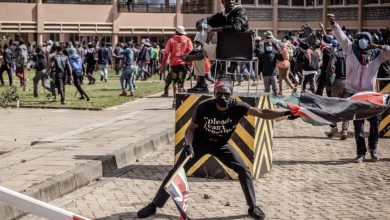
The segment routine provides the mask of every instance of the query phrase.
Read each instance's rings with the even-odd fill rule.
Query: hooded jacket
[[[346,90],[352,93],[367,91],[376,91],[376,81],[378,70],[381,64],[386,61],[390,59],[390,46],[383,46],[383,50],[377,49],[373,49],[369,51],[364,51],[360,49],[358,45],[352,43],[345,34],[337,23],[332,24],[332,29],[334,33],[336,38],[340,43],[340,45],[346,56]]]
[[[220,12],[215,14],[210,17],[206,18],[207,20],[207,24],[214,28],[221,27],[223,27],[223,31],[226,32],[245,32],[249,30],[248,19],[245,9],[240,5],[235,5],[233,9],[228,13],[226,13],[224,9],[222,12]],[[203,19],[198,21],[197,20],[196,27],[201,27],[201,26]]]
[[[191,41],[191,39],[184,35],[174,35],[173,37],[169,39],[164,50],[164,53],[162,61],[162,66],[166,66],[168,57],[170,61],[170,65],[173,66],[182,65],[186,63],[187,62],[183,61],[181,57],[188,54],[189,53],[193,50],[193,45]]]

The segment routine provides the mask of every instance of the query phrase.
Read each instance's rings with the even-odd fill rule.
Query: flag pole
[[[169,184],[177,174],[180,170],[180,169],[184,167],[184,166],[188,161],[191,157],[190,155],[185,158],[185,159],[179,166],[166,184],[165,183],[164,189],[166,189],[167,188]]]

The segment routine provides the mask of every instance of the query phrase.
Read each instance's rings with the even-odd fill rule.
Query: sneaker
[[[379,160],[379,156],[376,151],[371,151],[371,159],[374,161],[378,161]]]
[[[347,131],[342,131],[340,136],[340,140],[346,140],[348,136],[347,133]]]
[[[338,128],[336,127],[332,127],[328,135],[327,134],[328,138],[332,138],[338,131]]]
[[[150,216],[155,215],[157,210],[157,206],[155,204],[151,203],[149,204],[137,212],[137,217],[140,218],[146,218]]]
[[[100,81],[103,81],[104,77],[103,79],[103,76],[101,76]]]
[[[120,96],[127,96],[127,92],[123,92],[118,95]]]
[[[265,215],[261,209],[257,206],[253,207],[248,209],[248,215],[255,219],[259,220],[263,220],[265,217]]]
[[[168,97],[168,94],[164,93],[160,95],[162,96],[160,97]]]
[[[358,163],[362,163],[364,161],[365,157],[365,155],[359,155],[355,158],[355,162]]]

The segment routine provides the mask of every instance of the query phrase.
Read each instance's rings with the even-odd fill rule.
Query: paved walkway
[[[272,171],[266,177],[255,182],[258,203],[266,213],[268,219],[340,219],[345,220],[360,219],[389,219],[390,213],[390,187],[389,183],[390,175],[390,139],[380,139],[379,143],[380,161],[357,164],[352,162],[355,152],[354,140],[351,132],[348,140],[342,141],[325,137],[328,127],[314,127],[299,120],[292,121],[283,121],[276,124],[275,129],[273,166]],[[168,146],[144,157],[117,171],[115,176],[101,178],[103,179],[53,202],[54,204],[93,219],[104,220],[123,220],[134,219],[136,211],[148,203],[156,191],[162,179],[171,166],[173,155],[173,147]],[[194,219],[214,219],[219,220],[246,219],[246,208],[245,200],[238,182],[234,181],[189,178],[191,191],[188,209],[190,216]],[[178,219],[178,211],[171,200],[159,213],[154,219]],[[40,219],[29,215],[22,220],[35,220]],[[204,194],[212,195],[209,199],[204,199]]]
[[[34,109],[17,109],[1,110],[0,119],[2,124],[0,132],[0,150],[7,153],[0,155],[0,185],[35,197],[45,201],[50,201],[83,186],[100,177],[105,169],[112,169],[126,165],[129,160],[134,160],[148,150],[152,151],[159,144],[173,134],[174,124],[174,111],[171,107],[172,102],[171,98],[162,98],[155,96],[142,99],[113,108],[98,112],[89,111],[56,110]],[[5,210],[0,207],[0,212],[6,220]],[[114,159],[104,155],[113,155],[119,157]],[[140,145],[136,149],[134,145]]]

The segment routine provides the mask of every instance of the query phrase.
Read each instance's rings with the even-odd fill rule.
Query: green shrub
[[[17,93],[17,87],[13,86],[12,86],[8,88],[0,94],[0,106],[2,107],[6,107],[15,102],[18,100],[19,100],[19,95]]]

